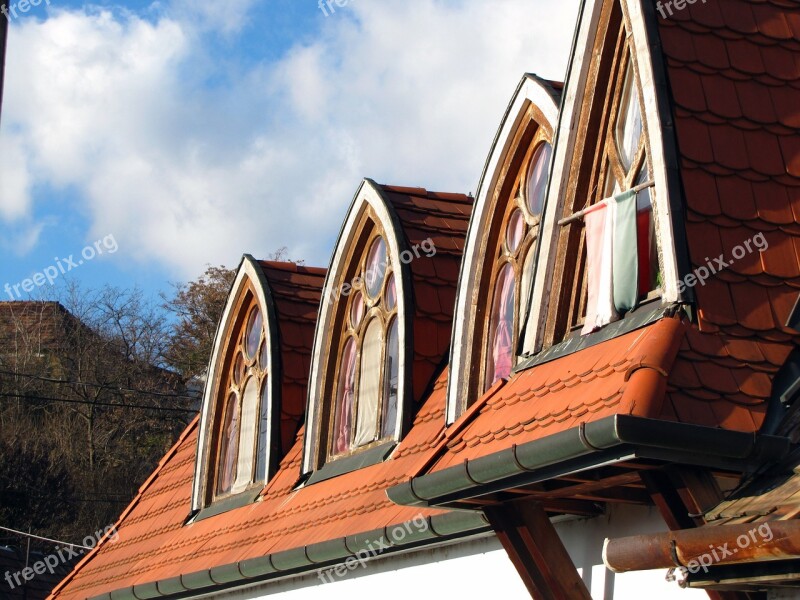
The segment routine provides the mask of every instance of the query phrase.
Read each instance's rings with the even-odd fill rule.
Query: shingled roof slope
[[[410,521],[420,515],[431,516],[443,512],[396,506],[386,497],[385,490],[425,466],[443,437],[446,372],[438,377],[431,396],[417,413],[412,429],[387,462],[298,489],[302,450],[302,429],[293,448],[283,461],[277,474],[266,488],[260,502],[184,526],[190,510],[197,434],[197,419],[187,430],[117,523],[119,541],[102,545],[84,560],[73,573],[51,596],[60,599],[81,599],[136,585],[154,582],[244,560],[311,545]]]
[[[668,76],[686,205],[686,225],[690,260],[695,269],[720,256],[730,265],[696,288],[699,326],[687,335],[671,377],[664,417],[691,418],[699,424],[744,427],[746,421],[732,421],[721,400],[765,410],[764,404],[771,391],[771,380],[800,337],[784,326],[800,290],[800,134],[800,3],[786,0],[730,0],[724,3],[697,3],[658,22]],[[733,250],[761,233],[770,247],[764,252],[748,252],[741,260],[733,258]]]
[[[52,598],[85,598],[273,554],[409,522],[420,516],[442,515],[445,511],[399,507],[388,499],[385,490],[406,480],[408,473],[425,470],[444,441],[446,374],[441,365],[448,352],[459,266],[473,201],[465,195],[436,193],[417,188],[379,186],[399,220],[407,249],[431,240],[436,250],[435,260],[415,259],[408,262],[413,279],[415,359],[414,365],[415,399],[422,398],[409,432],[385,462],[302,487],[301,470],[304,429],[300,429],[277,472],[254,504],[186,525],[190,510],[198,425],[193,423],[118,523],[119,541],[101,548],[88,558],[56,592]],[[286,431],[306,402],[285,391],[307,385],[313,331],[309,327],[317,318],[316,309],[325,271],[282,263],[260,262],[273,294],[279,324],[284,365],[284,396],[290,404],[283,408],[282,420]]]
[[[422,401],[449,354],[454,307],[461,262],[474,199],[467,195],[431,192],[421,188],[380,185],[381,191],[399,219],[407,247],[412,248],[430,240],[435,248],[435,257],[427,260],[420,249],[422,260],[415,256],[409,263],[413,281],[412,291],[414,311],[413,342],[414,346],[413,397],[417,403]]]
[[[327,270],[288,263],[261,260],[260,265],[268,282],[274,302],[280,336],[279,346],[281,353],[282,384],[281,391],[280,422],[281,456],[285,456],[294,444],[297,432],[304,421],[307,396],[308,378],[316,324],[320,300]]]

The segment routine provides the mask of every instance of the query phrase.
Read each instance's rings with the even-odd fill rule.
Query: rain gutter
[[[354,560],[362,561],[393,553],[442,544],[452,540],[490,532],[488,522],[482,514],[470,512],[454,512],[425,518],[426,527],[414,521],[413,526],[395,525],[363,533],[309,545],[153,582],[131,586],[93,597],[89,600],[147,600],[163,598],[175,599],[192,597],[291,576],[299,576]],[[398,529],[404,530],[402,536],[398,533]]]
[[[766,461],[779,460],[789,453],[790,441],[783,437],[745,433],[626,415],[615,415],[533,441],[434,472],[412,478],[387,490],[388,497],[397,504],[424,507],[465,507],[458,502],[497,492],[533,484],[605,465],[636,458],[721,469],[736,472],[750,472]]]

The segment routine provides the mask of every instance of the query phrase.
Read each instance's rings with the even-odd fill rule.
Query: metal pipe
[[[603,561],[609,569],[617,573],[675,567],[684,567],[693,572],[719,565],[800,558],[800,520],[764,521],[759,523],[713,526],[708,525],[695,529],[679,530],[670,532],[613,539],[606,539],[603,552]]]
[[[563,226],[575,221],[582,219],[585,215],[588,212],[598,205],[592,205],[568,217],[562,219],[558,221],[558,226]],[[655,185],[655,181],[651,180],[638,185],[628,190],[637,193]]]

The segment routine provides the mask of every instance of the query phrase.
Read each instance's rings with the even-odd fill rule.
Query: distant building
[[[200,414],[118,520],[119,541],[101,544],[54,592],[53,599],[256,598],[523,598],[589,600],[796,598],[800,556],[794,469],[796,441],[787,427],[800,387],[796,302],[800,288],[800,4],[786,0],[675,1],[583,0],[565,84],[525,74],[501,122],[475,197],[362,181],[346,216],[328,271],[243,258],[216,338]],[[781,507],[786,535],[771,542],[759,523],[773,500]],[[782,464],[780,492],[764,500],[765,482],[752,476]],[[752,520],[746,548],[727,536]],[[669,565],[682,572],[687,591],[664,578]],[[636,552],[611,555],[628,544],[635,535]]]

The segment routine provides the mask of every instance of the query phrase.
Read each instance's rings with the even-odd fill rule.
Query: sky
[[[42,0],[23,14],[17,0],[2,0],[12,9],[0,130],[0,299],[51,298],[70,280],[89,286],[138,287],[155,298],[174,283],[196,279],[208,265],[236,266],[245,252],[261,259],[286,246],[289,258],[327,268],[345,214],[362,179],[450,192],[474,193],[499,123],[523,72],[563,81],[577,16],[578,0],[337,0],[319,7],[318,0],[170,0],[86,3],[74,0]]]

